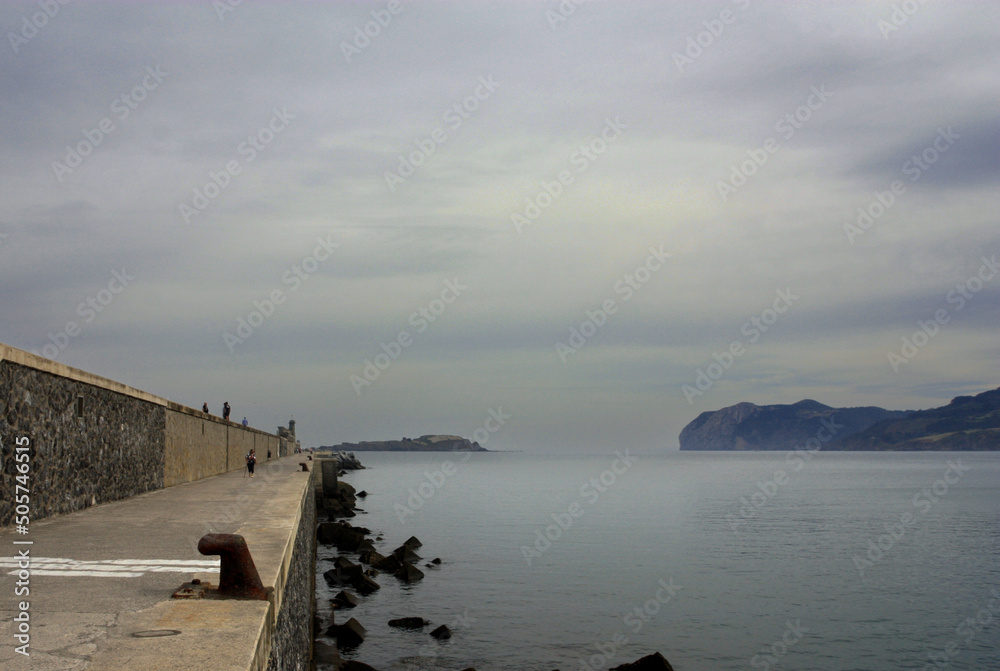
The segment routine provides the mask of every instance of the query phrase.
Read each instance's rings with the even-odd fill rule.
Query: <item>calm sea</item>
[[[425,544],[418,552],[427,560],[440,556],[444,563],[413,586],[380,575],[381,588],[350,613],[368,629],[368,639],[351,655],[380,669],[575,670],[608,668],[659,650],[678,671],[757,669],[793,670],[1000,669],[1000,454],[821,453],[668,453],[543,456],[522,453],[438,454],[358,453],[367,470],[351,473],[344,479],[369,493],[355,522],[385,536],[380,548],[386,554],[414,534]],[[439,644],[423,632],[394,631],[385,622],[400,616],[420,616],[453,629],[453,639]],[[332,594],[318,575],[321,608]],[[320,548],[320,559],[337,553]],[[331,567],[321,559],[318,574]]]

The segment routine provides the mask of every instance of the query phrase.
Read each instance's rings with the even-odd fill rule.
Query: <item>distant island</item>
[[[454,435],[426,435],[413,439],[404,437],[400,440],[380,441],[365,441],[357,443],[343,443],[332,447],[322,446],[315,449],[325,451],[329,450],[346,452],[355,451],[389,451],[422,452],[440,451],[451,452],[461,451],[466,452],[484,452],[488,451],[476,442]]]
[[[761,406],[745,402],[716,411],[705,411],[681,430],[679,438],[680,450],[792,450],[801,448],[831,450],[938,450],[947,451],[970,450],[1000,450],[1000,388],[973,396],[958,396],[946,406],[920,411],[894,411],[876,407],[834,408],[812,400],[804,400],[794,404]]]

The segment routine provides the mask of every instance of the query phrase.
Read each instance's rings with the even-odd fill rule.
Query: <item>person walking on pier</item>
[[[223,409],[223,418],[228,421],[231,413],[231,408],[228,402],[224,402]]]
[[[249,477],[252,478],[254,477],[254,469],[256,462],[255,452],[253,448],[247,455],[246,460],[247,468],[249,472]]]

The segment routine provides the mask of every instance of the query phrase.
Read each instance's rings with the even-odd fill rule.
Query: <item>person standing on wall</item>
[[[248,421],[246,417],[244,417],[242,421],[242,425],[245,427],[248,426]]]
[[[255,452],[253,448],[247,455],[246,458],[247,470],[248,468],[250,478],[254,478],[254,469],[256,462]]]
[[[209,408],[207,402],[204,402],[203,405],[202,411],[207,414],[208,412],[209,414]]]
[[[228,420],[230,416],[231,408],[228,402],[224,402],[223,409],[223,418],[227,420]]]

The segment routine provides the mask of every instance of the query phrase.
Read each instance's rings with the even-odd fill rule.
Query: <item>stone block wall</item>
[[[228,471],[227,451],[228,437],[228,427],[220,421],[214,421],[167,409],[165,432],[165,467],[164,486],[170,486],[200,479]]]
[[[313,622],[315,591],[316,525],[316,510],[315,487],[311,484],[315,473],[310,476],[299,524],[293,545],[291,560],[276,619],[267,669],[271,671],[308,671],[311,667],[313,639]]]
[[[31,520],[72,512],[92,505],[131,497],[142,493],[245,468],[244,456],[254,447],[259,463],[266,461],[269,448],[274,459],[291,453],[294,445],[273,435],[218,418],[110,380],[0,344],[0,528],[15,523],[16,483],[15,441],[26,436],[31,440],[29,480]]]
[[[101,503],[134,496],[164,486],[164,460],[165,414],[162,406],[5,360],[0,362],[0,520],[0,527],[13,524],[16,477],[13,445],[20,436],[31,440],[29,483],[32,520],[70,512]]]

